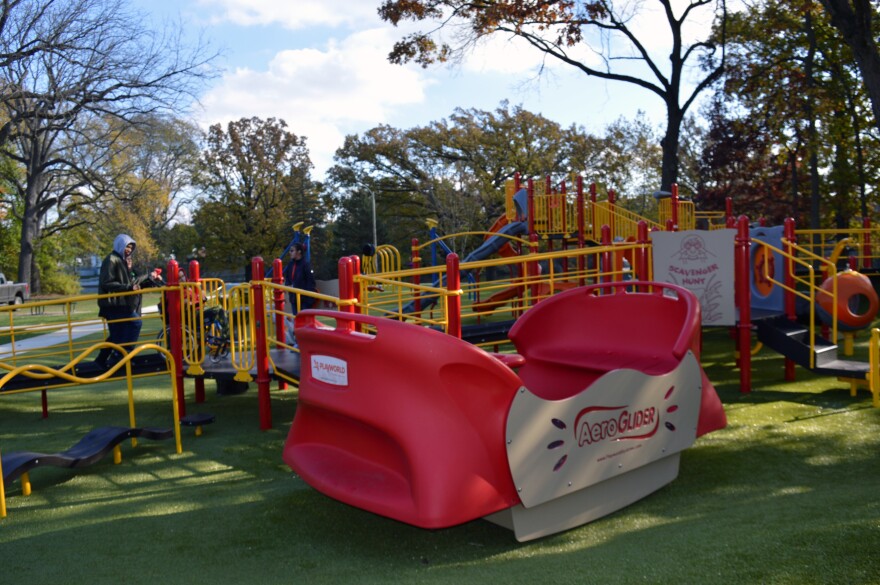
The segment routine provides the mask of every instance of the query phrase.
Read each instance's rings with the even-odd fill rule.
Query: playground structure
[[[230,358],[219,364],[206,360],[203,334],[182,335],[180,340],[159,338],[159,344],[180,355],[175,376],[195,378],[195,403],[204,402],[204,379],[232,380],[239,383],[258,383],[261,428],[269,428],[268,396],[271,380],[278,380],[280,389],[298,383],[299,353],[286,339],[285,319],[292,316],[283,303],[287,293],[310,297],[341,310],[402,320],[441,330],[487,348],[501,349],[509,342],[507,333],[515,321],[537,303],[567,289],[592,283],[624,282],[629,278],[654,281],[650,237],[645,221],[640,223],[635,240],[612,243],[610,229],[602,229],[604,245],[539,252],[537,238],[515,239],[525,254],[489,258],[461,265],[453,254],[440,266],[424,266],[418,254],[426,245],[413,245],[412,268],[393,272],[361,274],[360,257],[344,257],[339,262],[340,285],[338,297],[297,290],[281,284],[281,259],[274,261],[270,279],[230,286],[216,279],[199,279],[197,263],[190,266],[189,283],[176,283],[176,263],[168,265],[168,286],[160,290],[179,304],[162,308],[183,323],[203,320],[204,309],[220,305],[230,317]],[[831,306],[850,306],[836,285],[838,271],[831,261],[815,255],[788,237],[777,239],[775,244],[749,236],[747,219],[737,242],[746,255],[737,270],[744,285],[745,298],[758,297],[749,291],[756,272],[751,265],[759,253],[779,258],[776,271],[758,272],[761,280],[776,291],[770,297],[777,299],[775,308],[755,310],[739,305],[742,318],[735,326],[742,364],[741,391],[750,392],[749,363],[753,319],[762,342],[773,347],[763,325],[772,318],[799,321],[794,300],[816,306],[822,298],[831,299]],[[0,358],[6,370],[28,363],[69,363],[104,333],[77,342],[73,333],[86,323],[77,322],[72,308],[78,303],[95,303],[94,295],[23,305],[36,312],[61,312],[64,318],[57,323],[33,326],[15,326],[15,311],[0,306],[0,320],[8,327],[11,350]],[[814,369],[817,354],[828,355],[828,342],[836,348],[842,311],[834,311],[828,324],[816,320],[817,310],[808,310],[807,349],[800,348],[806,359],[795,356],[786,365],[786,377],[792,376],[795,362]],[[46,415],[46,390],[69,383],[61,379],[30,380],[14,376],[0,385],[0,394],[11,391],[41,391]],[[17,336],[53,332],[63,335],[61,342],[39,351],[18,352]],[[144,354],[132,360],[134,377],[169,374],[165,358],[150,360]],[[868,385],[876,399],[878,385],[866,381],[868,367],[864,371],[842,372],[853,387]],[[207,301],[195,310],[180,302],[182,291],[191,286]],[[154,339],[150,331],[161,331],[160,315],[145,315],[142,339]],[[500,292],[507,294],[512,290],[517,294],[503,303],[487,306],[485,301]],[[85,359],[72,366],[87,378],[94,374]],[[253,274],[265,274],[261,259],[254,259]],[[822,267],[832,280],[822,290]],[[461,283],[461,273],[476,275],[472,282]],[[819,341],[822,326],[828,328],[827,342]],[[180,394],[181,414],[185,414],[185,402]]]
[[[518,321],[553,297],[569,294],[572,288],[599,284],[624,297],[633,285],[629,279],[655,281],[650,224],[641,218],[632,236],[622,237],[607,224],[600,226],[598,244],[580,247],[556,246],[551,233],[499,234],[504,223],[500,221],[486,234],[495,252],[461,264],[455,254],[446,254],[444,261],[427,265],[420,255],[436,242],[413,243],[411,268],[404,268],[397,252],[386,248],[389,260],[377,264],[383,271],[366,271],[357,255],[339,260],[339,296],[329,296],[285,287],[281,282],[282,260],[275,260],[267,271],[261,259],[253,259],[252,274],[270,276],[233,286],[216,279],[200,279],[196,262],[189,266],[189,283],[176,283],[177,265],[170,262],[166,270],[169,279],[160,304],[175,323],[156,343],[171,356],[130,347],[131,377],[166,375],[172,379],[179,417],[186,416],[183,376],[195,379],[194,403],[205,402],[204,379],[256,382],[260,429],[271,428],[270,385],[277,380],[279,389],[301,384],[300,349],[287,342],[285,319],[292,316],[285,306],[286,293],[312,297],[354,319],[368,319],[359,325],[368,336],[372,321],[403,321],[450,335],[502,356],[517,344],[512,336]],[[789,232],[764,240],[750,234],[747,218],[725,221],[736,228],[735,250],[738,296],[752,301],[737,305],[740,317],[734,325],[742,392],[751,392],[750,367],[753,339],[784,354],[786,378],[793,379],[795,364],[846,380],[853,394],[862,386],[871,390],[875,407],[880,405],[880,334],[872,332],[868,362],[838,360],[837,339],[857,333],[839,325],[849,317],[855,296],[861,297],[865,290],[848,291],[836,261],[828,259],[828,241],[843,234],[809,235],[827,242],[824,246],[798,244],[802,237],[791,224]],[[0,405],[6,392],[41,392],[44,416],[48,416],[47,391],[71,385],[119,378],[122,372],[92,372],[85,357],[94,350],[95,337],[104,339],[103,329],[81,342],[73,335],[80,326],[73,309],[77,303],[95,303],[95,295],[23,305],[18,310],[62,314],[64,319],[55,325],[17,326],[13,308],[0,308],[0,326],[8,325],[5,339],[11,349],[0,357],[6,375],[0,382]],[[186,336],[184,324],[204,317],[202,311],[211,306],[222,307],[230,316],[230,359],[215,363],[206,358],[205,337],[197,332]],[[851,264],[875,265],[871,243],[878,238],[870,228],[846,235]],[[54,330],[67,337],[47,349],[20,351],[17,338]],[[21,367],[58,361],[70,365],[71,379],[55,374],[38,377],[22,376]],[[146,316],[142,341],[164,330],[159,314]],[[189,287],[205,298],[200,308],[188,308],[180,301]],[[757,308],[751,288],[769,288],[770,306]],[[532,207],[554,209],[533,196]],[[823,321],[818,306],[832,307]],[[616,215],[611,223],[620,229],[624,221]],[[666,227],[676,228],[671,217]]]
[[[423,528],[443,528],[483,517],[512,529],[521,542],[586,523],[628,505],[667,484],[678,475],[679,454],[699,436],[724,427],[727,422],[718,396],[699,366],[700,310],[694,294],[673,285],[633,282],[634,292],[614,292],[616,284],[594,285],[561,293],[529,310],[511,329],[510,337],[519,354],[492,355],[454,337],[411,324],[346,312],[306,311],[296,317],[303,363],[298,409],[284,449],[284,459],[309,485],[338,500]],[[651,320],[634,345],[629,326]],[[330,327],[318,318],[336,321]]]

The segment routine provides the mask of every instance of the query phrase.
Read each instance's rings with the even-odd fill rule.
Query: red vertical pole
[[[528,260],[526,265],[527,277],[530,287],[530,304],[535,304],[537,298],[539,293],[537,279],[538,281],[538,264],[536,260]],[[537,234],[533,233],[530,236],[530,256],[533,257],[538,253],[538,238]]]
[[[456,337],[460,339],[462,335],[461,318],[461,307],[459,258],[455,253],[447,254],[446,261],[446,274],[447,290],[451,293],[447,298],[448,334]]]
[[[167,340],[175,367],[175,378],[174,383],[178,401],[178,414],[180,418],[186,416],[186,408],[184,396],[184,375],[183,364],[182,333],[183,327],[181,319],[181,294],[178,275],[179,267],[176,260],[169,260],[166,269],[167,276],[166,285],[171,288],[167,291],[165,310],[171,338]]]
[[[285,296],[284,292],[278,288],[273,288],[273,302],[275,313],[275,326],[276,338],[286,343],[286,334],[287,330],[285,322],[284,308]],[[283,262],[279,257],[273,260],[272,275],[272,282],[276,285],[281,285],[283,282]],[[279,378],[278,385],[278,390],[285,390],[287,387],[287,382]]]
[[[205,381],[204,376],[194,376],[194,397],[195,403],[200,404],[205,401]],[[190,282],[196,283],[200,283],[200,265],[198,261],[192,259],[188,266],[188,278]],[[197,332],[194,336],[194,340],[201,339]],[[201,294],[201,290],[199,289],[198,293]]]
[[[635,252],[634,256],[635,264],[634,270],[636,279],[643,282],[648,280],[649,276],[648,265],[648,250],[649,238],[648,225],[645,220],[639,220],[637,227],[637,243],[641,245]]]
[[[363,300],[363,293],[360,282],[357,277],[361,275],[361,270],[360,257],[357,255],[351,255],[352,277],[352,289],[354,294],[354,298],[358,301],[353,307],[353,312],[359,314],[363,311],[361,304]],[[363,331],[363,324],[359,323],[354,323],[354,331]]]
[[[794,264],[791,259],[794,254],[793,246],[797,243],[795,227],[795,221],[792,217],[784,219],[783,244],[783,250],[787,253],[784,262],[784,281],[786,289],[784,296],[785,313],[789,320],[795,321],[797,319],[796,310],[796,299],[793,292],[795,289],[794,268]],[[786,358],[784,362],[784,377],[786,381],[792,381],[796,380],[795,363],[793,360]]]
[[[611,237],[613,238],[616,231],[615,211],[616,201],[616,192],[611,188],[608,192],[608,196],[609,208],[611,212],[609,216],[609,227],[611,231]],[[604,237],[604,231],[603,233],[603,239]]]
[[[576,184],[577,194],[577,237],[579,252],[577,265],[579,277],[578,282],[579,286],[583,286],[585,281],[584,277],[585,265],[585,256],[582,251],[585,246],[585,200],[583,188],[583,177],[578,175]]]
[[[678,184],[674,182],[671,187],[671,217],[674,228],[674,231],[678,231],[680,225],[679,218],[679,201]]]
[[[530,234],[535,233],[535,215],[534,192],[534,186],[533,179],[529,178],[527,181],[527,196],[528,218],[528,231]]]
[[[339,296],[340,300],[355,300],[353,270],[353,263],[351,257],[342,257],[338,262],[339,286]],[[352,305],[347,304],[340,307],[341,311],[347,313],[354,313],[356,308]],[[353,322],[349,322],[347,326],[353,330]],[[336,328],[341,328],[338,323]]]
[[[260,423],[261,430],[267,430],[272,428],[270,389],[269,364],[267,342],[267,329],[264,292],[262,276],[264,272],[263,258],[255,256],[252,260],[252,274],[255,278],[251,283],[251,315],[255,339],[258,396]]]
[[[751,336],[750,303],[749,250],[750,245],[749,226],[748,217],[740,216],[737,221],[737,233],[735,239],[735,255],[734,259],[735,273],[735,296],[739,311],[739,320],[737,324],[740,374],[740,393],[751,393]]]
[[[598,221],[597,216],[598,212],[596,204],[597,202],[597,187],[595,183],[591,183],[589,191],[590,195],[591,207],[592,212],[591,223],[591,239],[595,240],[595,236],[597,232],[597,225]]]
[[[612,271],[612,259],[610,251],[611,241],[611,228],[607,225],[603,225],[601,229],[601,245],[607,249],[601,254],[601,275],[600,282],[605,283],[611,280],[608,274],[611,269]]]
[[[421,313],[421,303],[420,292],[418,288],[420,285],[420,275],[416,273],[413,277],[413,283],[416,288],[414,292],[414,299],[413,312],[417,314]],[[411,242],[411,249],[412,267],[417,270],[421,265],[421,259],[418,252],[419,239],[413,238]]]
[[[563,249],[567,248],[566,245],[565,239],[569,233],[567,220],[568,216],[567,209],[567,188],[566,183],[564,180],[561,184],[560,194],[561,196],[560,200],[561,210],[561,230],[564,234],[563,239]],[[567,257],[563,259],[563,263],[567,263]],[[567,265],[565,270],[567,273]]]
[[[351,255],[352,265],[352,272],[353,276],[352,281],[354,296],[360,304],[363,300],[361,285],[357,278],[361,273],[360,257],[357,255]],[[361,313],[361,307],[355,304],[354,309],[354,313]]]

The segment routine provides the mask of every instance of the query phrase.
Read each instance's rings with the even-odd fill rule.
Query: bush
[[[76,275],[54,271],[43,273],[41,282],[43,294],[76,295],[81,293],[81,288],[79,280]]]

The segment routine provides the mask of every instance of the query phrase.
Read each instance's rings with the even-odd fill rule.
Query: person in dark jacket
[[[290,261],[283,271],[284,285],[307,291],[316,292],[316,287],[314,275],[309,261],[304,258],[305,246],[300,243],[294,243],[290,250]],[[301,296],[293,293],[288,293],[288,299],[291,313],[297,314],[299,310],[312,308],[315,298],[308,296]],[[299,305],[296,303],[299,296]]]
[[[115,238],[112,251],[103,260],[100,271],[98,293],[102,295],[140,290],[145,287],[152,286],[159,281],[158,271],[154,270],[148,275],[137,276],[132,268],[132,255],[136,247],[135,240],[126,234],[120,234]],[[142,324],[141,317],[141,295],[103,296],[98,299],[99,316],[107,320],[108,334],[107,341],[125,346],[128,350],[138,340]],[[103,367],[112,367],[122,357],[117,351],[102,347],[95,362]]]

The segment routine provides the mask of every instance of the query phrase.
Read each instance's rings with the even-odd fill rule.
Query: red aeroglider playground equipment
[[[672,285],[632,282],[633,292],[610,293],[613,285],[595,285],[563,292],[535,305],[515,323],[509,334],[519,354],[493,355],[455,337],[427,328],[373,316],[327,311],[305,311],[296,317],[302,363],[299,404],[284,451],[284,460],[310,485],[330,496],[364,509],[424,528],[448,527],[483,517],[514,530],[517,540],[528,540],[576,526],[612,512],[660,488],[678,475],[679,454],[699,436],[725,426],[726,420],[720,400],[699,365],[700,308],[693,294]],[[620,326],[620,318],[652,322],[635,352],[629,328]],[[593,327],[608,331],[598,345],[583,334]]]
[[[705,222],[726,243],[720,252],[700,243],[711,231],[689,230],[679,233],[674,219],[667,221],[668,232],[640,218],[629,236],[629,219],[608,202],[587,201],[579,185],[577,197],[536,196],[531,186],[523,214],[495,225],[527,224],[528,239],[507,237],[525,252],[494,259],[483,257],[459,265],[456,254],[446,255],[446,265],[423,267],[414,253],[413,268],[395,273],[358,275],[359,257],[340,261],[340,297],[353,300],[340,311],[305,311],[297,317],[296,328],[301,356],[299,405],[284,450],[284,459],[306,482],[325,494],[366,510],[424,528],[444,528],[482,517],[512,529],[519,541],[529,540],[585,523],[626,506],[677,477],[679,453],[699,436],[726,426],[720,399],[700,366],[701,306],[721,282],[695,292],[658,278],[656,247],[662,233],[676,237],[677,273],[687,283],[717,276],[731,292],[731,328],[736,332],[742,392],[751,392],[750,362],[753,329],[761,343],[784,354],[788,376],[796,364],[848,380],[853,388],[868,384],[879,407],[877,368],[836,358],[836,343],[819,341],[822,326],[837,340],[838,330],[855,329],[876,316],[876,301],[868,301],[867,312],[854,309],[853,295],[877,299],[873,289],[849,288],[854,280],[831,261],[797,244],[792,221],[785,232],[761,239],[751,234],[747,218],[732,219],[729,208],[723,223]],[[508,265],[505,279],[463,281],[460,275]],[[549,230],[572,220],[578,229],[561,233],[556,251]],[[600,245],[567,247],[593,233],[601,234]],[[515,317],[502,335],[492,328],[503,314]],[[695,222],[696,214],[677,208],[677,221]],[[498,354],[498,347],[509,340],[515,351]],[[875,330],[871,355],[880,355]],[[819,265],[826,269],[825,284],[817,277]],[[709,304],[713,319],[724,312]],[[673,193],[670,210],[681,203]],[[488,291],[492,304],[479,300]],[[548,251],[537,252],[542,238]],[[709,268],[687,263],[708,261]]]

